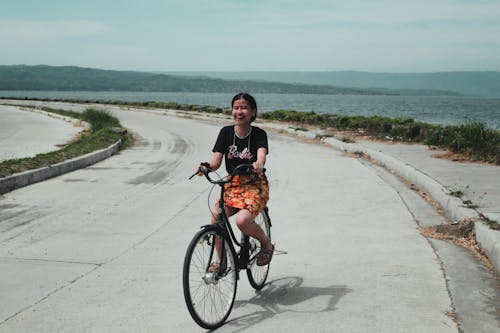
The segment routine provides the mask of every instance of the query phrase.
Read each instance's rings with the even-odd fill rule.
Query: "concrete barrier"
[[[500,274],[500,231],[495,231],[490,229],[487,225],[482,222],[476,222],[474,226],[476,234],[476,240],[480,247],[487,254],[488,258],[495,268],[498,274]]]

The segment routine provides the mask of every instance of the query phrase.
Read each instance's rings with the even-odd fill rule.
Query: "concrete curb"
[[[476,219],[480,217],[477,211],[464,207],[462,201],[458,198],[451,196],[448,191],[443,185],[411,166],[397,159],[377,151],[352,143],[345,143],[336,139],[330,138],[326,138],[324,142],[340,150],[347,152],[356,153],[361,152],[368,155],[387,169],[412,182],[418,188],[425,191],[442,206],[448,218],[454,221],[458,221],[469,218]],[[495,268],[496,272],[500,275],[500,232],[491,229],[482,222],[475,222],[476,239],[480,247],[484,251]]]
[[[120,140],[108,147],[85,155],[68,160],[49,166],[12,175],[4,178],[0,178],[0,195],[16,189],[29,185],[66,173],[89,166],[109,157],[118,151],[122,142]]]
[[[487,255],[489,259],[495,267],[498,274],[500,274],[500,232],[498,231],[491,230],[487,225],[482,222],[476,222],[475,225],[476,236],[476,240],[481,248]]]

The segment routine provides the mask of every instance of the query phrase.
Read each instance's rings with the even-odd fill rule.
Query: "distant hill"
[[[235,72],[232,78],[209,77],[198,73],[192,73],[188,75],[127,71],[117,71],[86,68],[71,66],[52,66],[40,65],[36,66],[16,65],[0,66],[0,90],[38,90],[61,91],[114,91],[183,92],[225,92],[246,91],[254,93],[280,93],[327,94],[398,95],[402,94],[417,95],[452,95],[457,94],[449,91],[424,89],[414,90],[407,90],[403,89],[393,90],[382,87],[375,87],[380,89],[350,88],[328,84],[311,83],[273,82],[269,77],[252,80],[245,78],[243,74],[241,78]]]
[[[266,81],[258,82],[246,80],[227,80],[218,78],[178,76],[145,72],[103,70],[70,66],[49,66],[43,65],[33,66],[18,65],[14,66],[0,66],[0,90],[35,90],[68,91],[157,91],[180,92],[224,92],[247,91],[255,93],[261,93],[265,92],[274,93],[337,94],[387,94],[387,92],[378,92],[361,89],[346,88],[321,85],[299,84],[279,83]]]
[[[452,91],[459,94],[472,96],[500,98],[500,71],[464,71],[425,73],[378,73],[351,71],[307,72],[257,72],[167,72],[179,75],[201,75],[211,77],[229,79],[261,80],[279,82],[309,84],[330,85],[366,89],[378,88],[382,89],[399,90],[401,94],[408,94],[415,90],[427,91],[431,94],[436,94],[436,90],[446,92]]]

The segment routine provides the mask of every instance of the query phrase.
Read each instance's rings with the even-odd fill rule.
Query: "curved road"
[[[42,114],[27,111],[23,111],[20,107],[5,105],[0,105],[0,162],[5,160],[18,158],[31,157],[41,153],[46,153],[60,149],[60,145],[65,144],[76,136],[84,128],[74,126],[72,123]]]
[[[145,112],[136,112],[113,108],[124,125],[140,135],[137,145],[91,167],[8,193],[0,201],[0,262],[1,280],[0,332],[202,332],[191,319],[184,304],[181,281],[183,257],[187,245],[199,226],[208,222],[207,196],[209,187],[203,178],[187,179],[199,162],[208,158],[220,125]],[[270,213],[273,220],[273,238],[279,251],[273,259],[268,285],[259,293],[253,292],[244,275],[239,282],[236,304],[227,324],[219,332],[292,332],[296,331],[337,332],[457,332],[457,326],[447,314],[453,309],[441,265],[429,242],[419,234],[413,217],[397,192],[370,167],[325,146],[310,144],[270,132],[270,153],[267,166],[271,187]]]

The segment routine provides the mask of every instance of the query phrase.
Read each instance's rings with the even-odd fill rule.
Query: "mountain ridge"
[[[179,75],[203,75],[211,77],[230,79],[234,77],[252,80],[270,80],[279,82],[308,84],[333,85],[362,89],[423,90],[452,91],[463,95],[494,98],[500,98],[500,71],[456,71],[421,73],[383,73],[356,71],[274,71],[209,72],[196,72],[164,72],[168,73],[175,73]]]
[[[223,92],[246,91],[254,93],[342,94],[383,95],[461,95],[458,93],[441,89],[404,89],[400,87],[396,89],[391,89],[383,87],[363,88],[349,87],[338,85],[315,83],[285,82],[266,80],[265,77],[252,80],[246,79],[244,75],[240,78],[237,72],[233,73],[238,79],[205,76],[201,74],[209,72],[191,72],[191,74],[168,74],[164,72],[124,71],[98,69],[74,66],[22,65],[0,65],[0,90],[40,90],[63,91],[160,91],[183,92]]]

